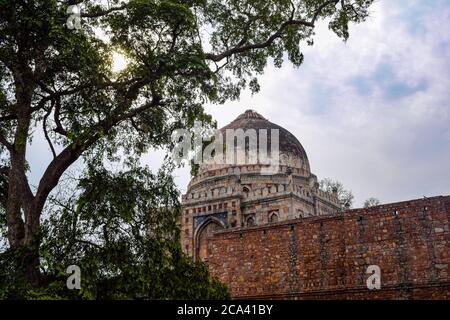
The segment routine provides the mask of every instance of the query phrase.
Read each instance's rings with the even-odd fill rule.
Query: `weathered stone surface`
[[[227,230],[217,232],[210,241],[210,254],[207,259],[210,270],[214,275],[229,286],[233,297],[238,298],[313,299],[450,299],[450,273],[447,268],[450,263],[450,233],[446,231],[431,235],[421,220],[419,213],[423,213],[428,221],[442,225],[449,225],[450,207],[450,196],[438,197],[388,204],[368,209],[358,209],[345,212],[341,215],[326,217],[310,217],[302,220],[289,221],[247,229]],[[378,265],[381,270],[381,290],[368,290],[365,282],[369,276],[366,272],[368,265]],[[393,215],[395,211],[399,212],[398,216]],[[361,223],[361,216],[366,223]]]

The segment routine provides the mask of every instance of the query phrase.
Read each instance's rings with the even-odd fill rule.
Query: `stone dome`
[[[268,133],[268,144],[270,149],[270,129],[279,129],[279,149],[280,153],[291,153],[300,158],[307,160],[307,155],[303,147],[297,138],[287,130],[280,126],[271,122],[255,111],[248,109],[229,124],[220,129],[225,138],[227,129],[241,129],[245,130],[250,129],[254,129],[257,131],[261,129],[267,129]]]
[[[288,168],[296,168],[302,171],[302,176],[309,177],[310,175],[310,168],[307,155],[303,147],[299,141],[294,135],[284,128],[269,121],[254,110],[247,110],[240,115],[232,122],[219,130],[221,133],[225,142],[228,129],[236,130],[241,129],[245,132],[250,129],[254,129],[256,132],[256,136],[259,150],[259,130],[263,129],[267,129],[267,151],[269,155],[272,149],[271,140],[271,129],[278,129],[279,139],[279,157],[280,171],[281,167]],[[236,165],[215,165],[210,163],[206,163],[200,166],[200,172],[204,172],[214,170],[225,167],[232,167]]]

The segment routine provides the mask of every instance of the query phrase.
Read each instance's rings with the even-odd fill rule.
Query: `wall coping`
[[[405,204],[414,204],[423,203],[424,205],[434,203],[439,200],[448,201],[450,204],[450,195],[443,196],[441,195],[432,197],[416,199],[385,204],[368,208],[358,208],[345,211],[340,213],[321,216],[312,216],[271,223],[249,227],[241,227],[219,230],[214,233],[217,234],[231,234],[262,230],[271,229],[281,227],[287,227],[305,223],[318,223],[326,221],[350,219],[364,215],[376,215],[393,213],[394,209],[405,209]],[[384,208],[386,212],[381,212],[379,211]]]

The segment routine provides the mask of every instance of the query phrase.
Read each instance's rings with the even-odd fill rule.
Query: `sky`
[[[450,1],[381,0],[372,5],[370,18],[365,23],[350,26],[350,39],[345,43],[329,30],[325,22],[317,25],[314,46],[302,45],[305,61],[298,69],[286,61],[280,70],[270,65],[260,79],[261,91],[255,95],[244,92],[239,100],[220,105],[208,105],[207,110],[217,121],[219,127],[223,127],[247,109],[253,109],[271,121],[287,129],[297,137],[307,152],[312,171],[319,179],[327,177],[339,180],[355,194],[355,207],[361,206],[366,198],[375,197],[386,203],[418,198],[450,194],[450,31]],[[45,144],[38,141],[32,144],[29,153],[32,170],[30,180],[36,182],[50,156],[44,152]],[[178,186],[184,192],[190,179],[189,168],[182,168],[174,172]],[[154,151],[144,157],[143,162],[156,169],[162,162],[163,151]]]

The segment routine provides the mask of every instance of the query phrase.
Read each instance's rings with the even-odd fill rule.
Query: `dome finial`
[[[261,119],[266,120],[265,118],[254,110],[252,109],[247,109],[245,112],[237,117],[236,120],[241,119]]]

